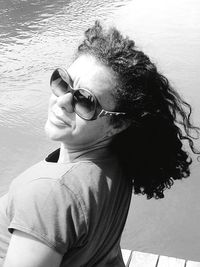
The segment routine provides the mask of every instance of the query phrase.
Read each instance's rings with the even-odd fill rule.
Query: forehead
[[[114,90],[116,86],[116,80],[114,72],[108,67],[97,61],[93,56],[87,55],[81,55],[74,61],[68,69],[68,71],[72,79],[74,84],[74,88],[84,88],[88,89],[93,92],[99,101],[101,105],[105,108],[112,109],[115,107],[114,94]]]

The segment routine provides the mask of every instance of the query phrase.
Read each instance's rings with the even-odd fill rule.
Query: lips
[[[67,122],[67,120],[62,118],[60,115],[56,114],[56,113],[55,111],[51,111],[49,118],[52,123],[58,126],[71,126],[69,122]]]

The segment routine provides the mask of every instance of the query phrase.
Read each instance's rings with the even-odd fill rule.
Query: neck
[[[61,143],[60,149],[60,153],[58,162],[60,163],[64,163],[71,162],[75,161],[79,159],[86,159],[95,157],[96,154],[97,156],[96,152],[99,152],[108,148],[110,142],[111,141],[107,139],[101,142],[97,143],[87,147],[72,148],[68,146],[64,143]]]

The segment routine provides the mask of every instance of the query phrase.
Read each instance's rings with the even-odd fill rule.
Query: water
[[[59,1],[47,0],[0,0],[0,144],[1,149],[0,168],[0,194],[6,193],[10,181],[23,170],[41,159],[59,145],[51,142],[44,135],[43,126],[45,122],[49,95],[49,77],[53,69],[59,66],[71,64],[73,50],[78,44],[84,30],[94,22],[96,18],[115,25],[125,33],[135,39],[137,45],[146,52],[166,75],[177,89],[194,108],[193,121],[199,125],[200,107],[200,96],[199,91],[200,77],[199,73],[200,65],[200,2],[196,0],[150,0],[137,0],[117,1],[105,0],[97,1],[87,0]],[[143,197],[134,196],[132,201],[128,219],[122,239],[122,246],[126,248],[184,258],[200,261],[200,234],[199,230],[200,220],[199,192],[200,184],[199,178],[200,168],[198,161],[193,162],[191,178],[177,182],[173,188],[167,192],[164,200],[147,200]]]

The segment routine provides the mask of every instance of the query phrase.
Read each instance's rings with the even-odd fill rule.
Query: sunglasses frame
[[[109,111],[104,109],[103,108],[94,94],[90,90],[83,88],[73,88],[72,83],[73,83],[72,79],[69,74],[67,70],[63,68],[56,68],[53,72],[50,79],[50,86],[54,95],[58,96],[57,97],[65,94],[67,93],[71,93],[72,95],[72,105],[75,113],[81,118],[88,121],[95,120],[99,117],[108,116],[113,116],[113,115],[117,116],[122,115],[126,115],[126,113],[122,112]],[[74,102],[74,95],[77,90],[83,90],[90,94],[93,98],[95,102],[95,108],[94,113],[91,118],[87,118],[77,112]],[[63,94],[56,94],[52,88],[53,76],[56,72],[56,71],[58,72],[61,78],[64,82],[68,84],[68,89],[67,87],[66,93],[63,92]],[[68,77],[68,81],[63,77],[62,72]],[[101,111],[97,114],[98,110],[97,112],[98,107],[100,110]]]

